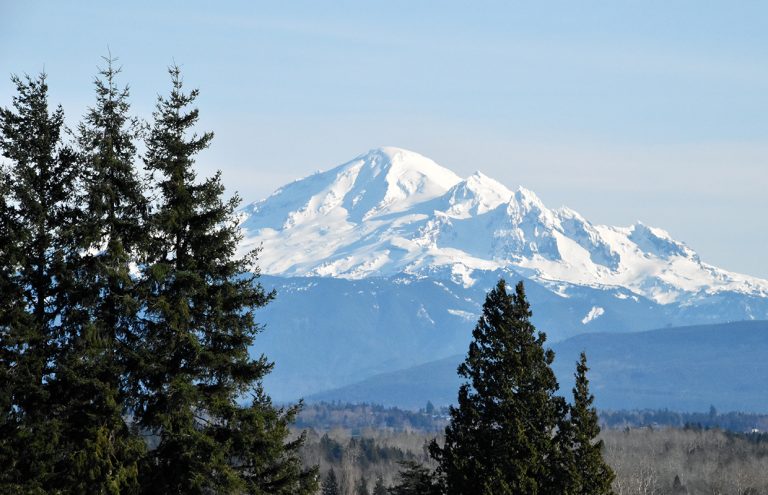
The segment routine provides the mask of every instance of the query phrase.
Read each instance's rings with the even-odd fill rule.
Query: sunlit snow
[[[604,308],[595,306],[593,306],[586,316],[580,322],[585,325],[603,315],[605,312]]]
[[[768,297],[768,281],[729,272],[704,263],[691,248],[673,239],[666,231],[639,223],[626,227],[594,225],[570,208],[548,209],[533,192],[522,187],[512,190],[477,171],[465,180],[420,154],[390,146],[371,151],[326,172],[320,172],[282,187],[269,197],[242,209],[243,251],[264,246],[258,262],[264,274],[287,276],[318,276],[357,279],[401,274],[426,275],[453,281],[467,287],[473,286],[478,271],[511,269],[539,281],[564,297],[566,285],[622,289],[662,304],[683,303],[701,293],[733,292]]]

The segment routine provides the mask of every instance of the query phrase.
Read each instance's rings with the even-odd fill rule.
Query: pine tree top
[[[516,285],[513,292],[509,293],[505,282],[502,278],[487,295],[482,314],[475,328],[466,359],[458,368],[459,374],[468,380],[459,388],[458,407],[451,407],[451,423],[446,429],[445,445],[441,448],[434,443],[429,450],[440,464],[449,492],[490,494],[519,493],[535,493],[546,489],[554,450],[553,433],[565,407],[564,400],[554,395],[559,387],[550,365],[555,357],[552,351],[543,347],[547,336],[536,330],[530,319],[532,315],[522,282]]]

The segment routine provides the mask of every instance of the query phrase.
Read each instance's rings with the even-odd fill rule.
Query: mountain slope
[[[567,297],[567,285],[597,288],[621,288],[661,304],[696,304],[701,298],[726,291],[761,298],[768,297],[768,281],[726,271],[702,262],[693,250],[664,231],[640,223],[627,227],[596,226],[569,208],[548,209],[532,191],[521,188],[514,191],[478,172],[465,180],[421,155],[395,147],[374,150],[327,172],[319,173],[285,186],[266,199],[246,206],[242,212],[242,227],[245,234],[244,250],[263,244],[261,267],[264,273],[286,277],[319,276],[353,279],[396,275],[402,273],[456,281],[469,288],[482,272],[511,268]],[[766,318],[766,314],[744,314],[744,318]]]
[[[323,390],[345,386],[378,374],[414,366],[464,352],[487,291],[503,276],[512,284],[523,279],[534,310],[534,322],[555,342],[587,332],[629,332],[654,328],[768,318],[768,281],[729,272],[704,263],[692,249],[660,229],[638,223],[628,227],[597,226],[569,208],[548,209],[534,193],[521,187],[513,190],[479,172],[464,179],[419,154],[395,148],[375,149],[335,168],[288,184],[266,199],[246,206],[241,212],[243,251],[262,246],[259,263],[266,288],[277,288],[278,298],[257,315],[267,326],[252,352],[264,353],[278,364],[265,383],[275,400],[291,400]]]
[[[578,354],[584,349],[588,354],[591,388],[596,397],[596,405],[602,409],[643,408],[669,408],[682,411],[705,411],[712,405],[722,410],[765,411],[765,398],[768,394],[768,382],[762,378],[768,375],[768,362],[765,358],[765,350],[768,346],[768,320],[673,328],[625,334],[585,334],[551,345],[556,355],[553,366],[560,383],[562,395],[569,396]],[[457,366],[465,358],[463,353],[410,368],[373,376],[354,384],[308,397],[310,401],[372,402],[409,408],[423,407],[428,399],[437,405],[454,404],[461,379],[456,373]]]
[[[673,325],[699,324],[738,319],[744,311],[743,303],[764,312],[768,309],[768,301],[725,294],[708,297],[706,305],[680,307],[674,304],[662,305],[623,289],[569,288],[570,297],[562,297],[537,281],[526,279],[518,272],[507,271],[483,272],[472,287],[464,287],[461,283],[411,275],[402,275],[354,280],[328,277],[261,277],[264,287],[277,289],[277,299],[257,313],[257,318],[267,326],[257,339],[254,352],[263,353],[276,363],[274,371],[266,377],[265,384],[275,400],[292,401],[307,395],[357,382],[369,376],[410,367],[465,352],[487,291],[503,276],[512,283],[523,279],[534,312],[533,321],[538,329],[546,332],[550,343],[589,332],[611,333],[637,331]]]

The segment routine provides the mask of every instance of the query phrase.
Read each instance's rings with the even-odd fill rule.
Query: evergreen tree
[[[141,474],[145,493],[312,493],[316,488],[314,471],[302,471],[296,455],[301,442],[286,442],[288,424],[296,410],[276,410],[260,388],[260,380],[272,368],[265,358],[251,359],[248,350],[261,327],[254,322],[254,311],[273,299],[257,282],[258,273],[254,268],[256,252],[237,258],[240,235],[235,210],[240,198],[224,201],[220,174],[198,183],[193,168],[195,155],[209,146],[213,134],[188,135],[199,117],[196,109],[187,110],[199,92],[184,93],[178,67],[170,68],[173,85],[170,97],[160,97],[148,138],[145,165],[156,181],[157,200],[149,220],[150,243],[142,270],[143,325],[138,359],[131,373],[136,402],[136,419],[142,427],[158,436],[158,446],[149,452]],[[251,393],[251,404],[242,408],[237,401],[246,393]]]
[[[131,264],[136,262],[143,238],[146,203],[141,182],[134,165],[139,124],[128,116],[128,88],[117,88],[115,79],[120,70],[113,66],[114,59],[105,59],[106,66],[95,81],[96,105],[88,111],[78,132],[79,154],[85,173],[83,203],[88,206],[77,229],[85,248],[75,271],[75,279],[64,321],[67,344],[62,350],[57,366],[56,389],[63,407],[63,438],[68,459],[56,480],[59,485],[77,493],[112,494],[136,492],[138,486],[138,461],[145,449],[144,439],[130,429],[123,418],[127,411],[123,384],[127,350],[132,346],[139,305],[131,273]]]
[[[316,493],[318,471],[316,467],[308,469],[303,468],[299,452],[305,440],[304,432],[293,440],[285,441],[292,434],[289,428],[301,408],[301,403],[288,408],[275,408],[259,384],[252,395],[252,401],[249,407],[236,409],[228,427],[219,429],[215,440],[231,445],[229,454],[238,460],[234,465],[245,484],[245,493],[280,495],[307,495]]]
[[[371,495],[368,489],[368,487],[367,482],[365,478],[361,478],[358,483],[355,491],[356,495]]]
[[[389,495],[440,495],[444,492],[444,488],[435,473],[429,469],[414,462],[410,461],[402,462],[403,468],[399,473],[400,477],[399,482],[388,490]]]
[[[469,381],[460,387],[457,406],[450,409],[451,421],[447,429],[443,448],[434,443],[430,446],[431,455],[439,462],[439,472],[444,478],[448,494],[518,494],[555,493],[554,476],[557,458],[553,435],[566,407],[563,399],[554,395],[559,387],[551,367],[555,353],[544,349],[545,335],[535,329],[530,320],[531,313],[522,282],[518,283],[513,293],[509,295],[503,278],[487,296],[481,317],[475,329],[466,360],[459,366],[458,373]]]
[[[607,464],[602,457],[603,441],[596,439],[600,432],[598,413],[593,405],[594,397],[589,390],[589,382],[586,375],[588,369],[587,365],[586,354],[582,351],[575,375],[575,385],[573,391],[573,404],[570,408],[570,419],[573,457],[575,463],[571,478],[574,489],[567,492],[582,495],[607,495],[613,493],[611,486],[615,476],[611,468]]]
[[[2,279],[5,303],[2,308],[0,341],[3,388],[2,434],[0,491],[11,493],[43,493],[57,488],[51,482],[59,460],[59,421],[55,415],[57,409],[51,399],[51,380],[61,339],[61,322],[72,278],[70,268],[81,252],[73,231],[78,222],[78,206],[73,200],[72,192],[76,190],[80,174],[75,154],[63,141],[64,115],[61,106],[49,112],[47,78],[42,74],[36,78],[11,78],[17,90],[11,109],[0,109],[0,151],[10,161],[9,182],[3,185],[4,218],[2,229],[8,245],[3,247]]]
[[[15,435],[18,418],[14,409],[17,385],[15,365],[19,348],[14,341],[17,335],[15,327],[28,325],[27,317],[28,313],[24,309],[24,301],[21,288],[17,283],[17,266],[19,254],[16,249],[19,243],[20,227],[15,220],[15,209],[12,205],[10,174],[4,169],[0,169],[0,295],[0,369],[0,464],[8,469],[0,470],[0,492],[9,491],[11,486],[19,479],[19,474],[13,467],[17,459]]]
[[[325,478],[322,483],[321,488],[321,495],[339,495],[340,492],[336,476],[332,467],[328,472]]]
[[[671,495],[687,495],[688,491],[681,481],[679,475],[675,475],[673,481]]]
[[[381,476],[378,476],[373,490],[372,495],[387,495],[388,491]]]
[[[557,428],[553,438],[553,443],[555,447],[553,469],[551,474],[552,484],[558,493],[564,495],[570,495],[576,493],[579,488],[578,468],[574,446],[574,439],[575,431],[570,416],[570,406],[567,405],[565,414],[559,418]]]

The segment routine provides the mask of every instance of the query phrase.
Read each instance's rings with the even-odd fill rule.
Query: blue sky
[[[217,133],[212,147],[198,161],[204,175],[220,168],[230,191],[237,190],[247,202],[259,199],[290,180],[333,166],[376,146],[391,145],[415,150],[464,176],[478,169],[511,187],[522,185],[536,191],[550,208],[566,204],[596,223],[627,225],[637,220],[663,228],[698,251],[704,260],[728,269],[768,278],[768,43],[768,3],[755,1],[494,2],[490,1],[224,2],[33,2],[0,0],[0,105],[9,105],[13,89],[7,75],[48,71],[53,101],[62,103],[73,124],[93,100],[91,81],[108,47],[124,67],[123,80],[132,87],[133,110],[142,117],[150,116],[156,95],[169,89],[166,67],[174,60],[182,67],[188,86],[200,88],[201,129]]]

